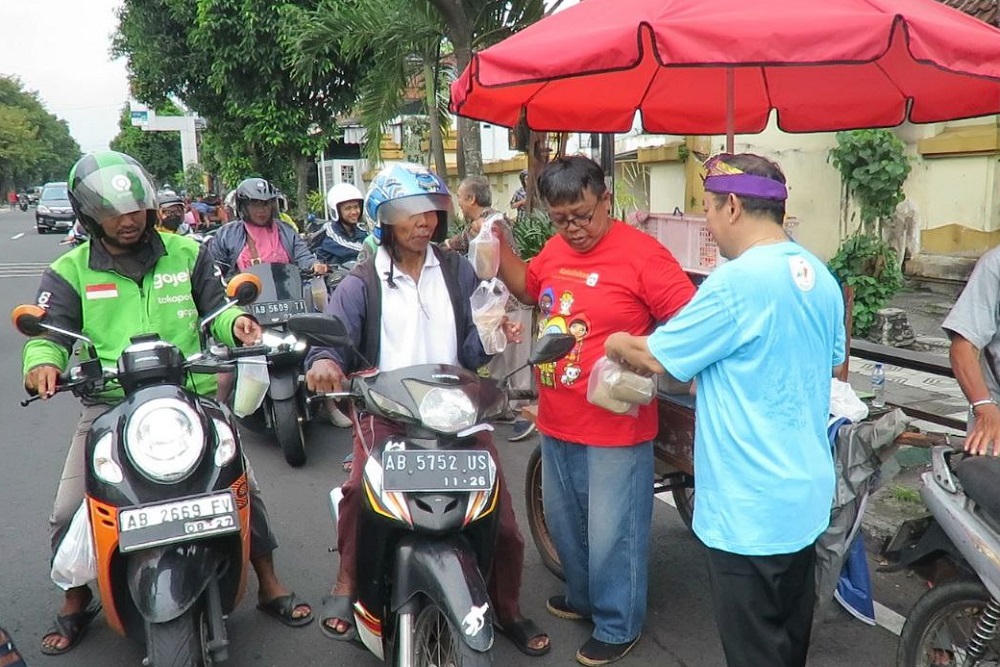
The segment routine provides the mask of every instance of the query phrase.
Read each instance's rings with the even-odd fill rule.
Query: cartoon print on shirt
[[[556,363],[538,364],[539,376],[539,380],[542,385],[551,388],[556,388]],[[542,335],[549,334],[563,334],[567,333],[566,320],[560,316],[556,316],[548,319],[545,323]]]
[[[574,301],[574,297],[572,291],[564,291],[560,297],[560,305],[559,314],[565,316],[571,315],[572,311],[572,306]]]
[[[541,315],[538,319],[537,332],[538,337],[542,336],[548,319],[552,313],[552,309],[555,299],[555,294],[553,288],[549,287],[543,290],[538,300],[538,305]]]
[[[559,381],[565,386],[568,387],[572,387],[582,374],[582,368],[576,364],[568,363],[563,370],[563,374]]]
[[[590,329],[590,323],[588,318],[584,315],[580,315],[570,320],[568,328],[568,333],[572,334],[577,341],[574,347],[566,358],[567,363],[577,363],[581,357],[584,340],[589,333]]]

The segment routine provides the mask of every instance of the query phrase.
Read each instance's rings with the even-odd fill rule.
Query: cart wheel
[[[694,505],[695,490],[693,486],[690,487],[673,489],[672,494],[673,500],[681,519],[689,530],[692,528]]]
[[[542,460],[541,445],[537,445],[531,454],[527,467],[525,483],[525,499],[531,536],[545,566],[560,579],[564,579],[564,572],[546,523],[544,513],[542,490]]]

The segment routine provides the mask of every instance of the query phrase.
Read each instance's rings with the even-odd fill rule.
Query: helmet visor
[[[156,190],[149,176],[140,168],[125,164],[117,164],[103,167],[93,171],[80,181],[73,185],[72,192],[83,214],[98,222],[142,210],[155,210],[157,206],[155,195]]]
[[[378,221],[382,224],[391,225],[405,221],[409,217],[430,211],[440,211],[450,215],[452,208],[451,196],[441,193],[427,193],[429,194],[414,195],[385,202],[377,210]]]

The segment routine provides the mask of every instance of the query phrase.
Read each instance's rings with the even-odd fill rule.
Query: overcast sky
[[[71,133],[85,152],[103,149],[116,134],[119,111],[129,97],[124,60],[112,61],[109,55],[110,37],[116,26],[115,11],[121,0],[3,0],[3,27],[0,33],[0,74],[19,76],[27,89],[37,91],[48,111],[68,121]]]

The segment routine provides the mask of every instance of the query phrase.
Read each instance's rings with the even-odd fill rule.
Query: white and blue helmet
[[[439,222],[432,238],[433,242],[442,242],[447,236],[449,215],[452,210],[452,201],[450,193],[444,181],[425,166],[413,163],[395,163],[382,169],[371,182],[364,203],[364,211],[369,220],[373,235],[377,243],[382,244],[384,236],[383,225],[390,226],[401,218],[431,211],[437,211]]]

